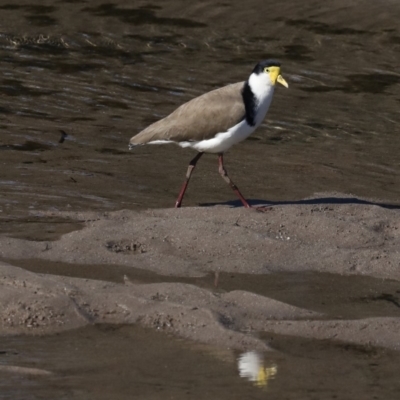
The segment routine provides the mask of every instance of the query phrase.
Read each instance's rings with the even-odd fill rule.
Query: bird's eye
[[[264,71],[265,73],[269,73],[270,72],[269,68],[265,68]]]

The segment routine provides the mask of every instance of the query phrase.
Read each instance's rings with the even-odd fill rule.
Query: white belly
[[[221,153],[226,151],[233,145],[245,139],[254,131],[256,127],[249,126],[245,120],[244,120],[239,123],[225,132],[219,133],[213,138],[211,139],[194,142],[181,142],[177,144],[182,147],[190,147],[200,152],[215,153]]]

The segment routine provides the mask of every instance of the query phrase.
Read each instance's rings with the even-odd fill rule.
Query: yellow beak
[[[282,77],[283,76],[279,74],[276,80],[276,81],[282,85],[287,88],[289,88],[289,86],[285,79]]]

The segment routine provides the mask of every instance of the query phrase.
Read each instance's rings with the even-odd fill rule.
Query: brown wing
[[[220,132],[224,132],[231,127],[237,124],[245,115],[245,109],[241,93],[244,82],[239,82],[212,91],[204,94],[182,105],[172,113],[166,117],[154,123],[130,139],[130,145],[144,144],[158,140],[166,140],[178,142],[185,141],[198,141],[211,138]]]

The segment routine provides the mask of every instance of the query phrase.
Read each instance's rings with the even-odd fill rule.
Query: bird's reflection
[[[274,378],[277,373],[277,365],[272,365],[268,367],[264,366],[264,361],[262,355],[254,351],[250,351],[241,354],[238,359],[238,367],[240,376],[249,380],[259,387],[266,387],[269,381]]]

